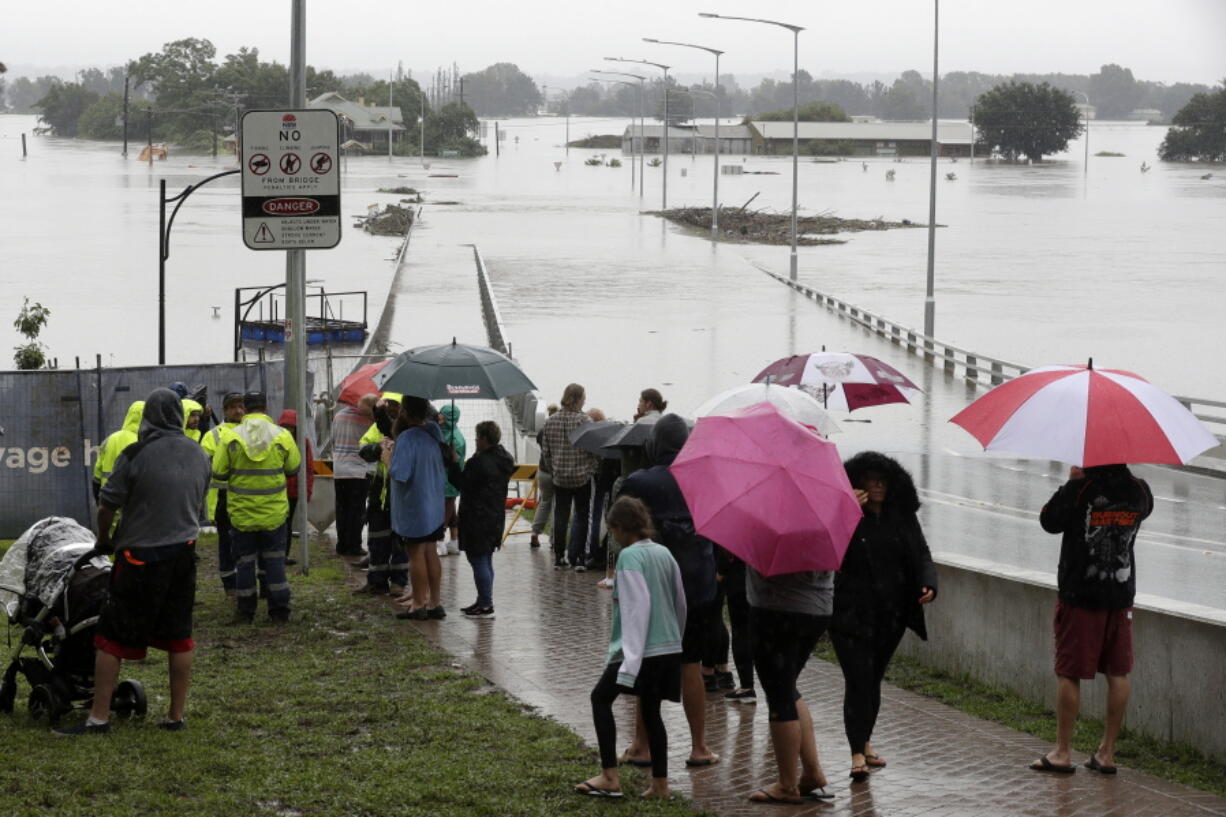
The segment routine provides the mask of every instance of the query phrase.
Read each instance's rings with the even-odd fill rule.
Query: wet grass
[[[23,680],[15,716],[0,720],[0,740],[9,747],[0,793],[0,815],[233,815],[323,816],[428,815],[432,816],[602,814],[609,805],[572,793],[571,786],[598,771],[595,752],[559,723],[535,715],[428,644],[406,623],[396,621],[384,602],[352,598],[337,561],[316,548],[310,577],[292,576],[295,619],[282,627],[258,619],[254,626],[231,626],[231,610],[215,579],[210,542],[202,541],[195,666],[186,732],[166,733],[152,727],[167,707],[164,656],[155,650],[146,662],[125,662],[122,677],[138,678],[147,688],[151,708],[147,720],[116,722],[109,737],[55,738],[44,723],[30,721],[23,701],[28,690]],[[634,804],[635,814],[662,815],[694,814],[687,802]],[[640,791],[646,781],[638,774],[626,776],[626,791]]]
[[[1056,735],[1056,716],[1054,711],[1005,689],[934,668],[907,656],[895,655],[885,678],[891,684],[938,701],[968,714],[1012,728],[1054,743]],[[1145,736],[1125,728],[1117,741],[1116,754],[1117,763],[1167,780],[1226,797],[1226,763],[1208,756],[1187,744],[1166,742]],[[1077,721],[1073,741],[1075,751],[1088,755],[1096,750],[1104,727],[1101,720],[1082,717]],[[816,657],[837,665],[838,661],[831,644],[824,640],[815,653]]]

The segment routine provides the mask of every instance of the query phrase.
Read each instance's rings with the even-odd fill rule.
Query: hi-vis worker
[[[208,518],[216,526],[218,538],[218,567],[224,591],[232,599],[236,593],[236,581],[235,560],[232,552],[231,525],[227,510],[226,483],[213,475],[206,501]],[[240,423],[245,413],[242,394],[230,392],[222,400],[224,423],[211,428],[202,436],[201,445],[211,460],[232,436],[232,432]]]
[[[203,406],[198,402],[190,398],[182,398],[182,404],[185,426],[184,432],[186,436],[196,442],[201,442],[202,433],[199,429],[199,425],[203,411]]]
[[[93,492],[96,501],[101,489],[108,480],[119,456],[122,451],[137,440],[144,404],[144,400],[132,402],[128,409],[122,427],[108,436],[99,449],[93,472]]]
[[[289,431],[276,425],[266,413],[267,403],[263,393],[254,392],[243,395],[245,414],[241,423],[230,432],[231,436],[213,458],[213,478],[227,483],[227,509],[232,529],[231,549],[235,560],[238,619],[249,623],[253,621],[258,603],[256,571],[257,559],[263,562],[267,583],[269,617],[275,621],[287,621],[290,613],[290,590],[285,571],[288,505],[285,475],[296,473],[300,463],[299,450]]]
[[[355,593],[377,595],[389,593],[400,596],[408,583],[408,556],[406,551],[394,541],[391,528],[389,465],[393,443],[391,435],[402,397],[399,393],[384,392],[374,409],[374,422],[360,440],[359,454],[364,461],[377,463],[369,489],[367,511],[369,561],[366,585]]]

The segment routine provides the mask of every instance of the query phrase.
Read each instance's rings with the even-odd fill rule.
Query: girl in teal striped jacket
[[[602,773],[576,786],[578,792],[591,796],[621,798],[616,747],[616,730],[612,707],[614,700],[623,692],[637,695],[648,738],[652,761],[652,782],[643,797],[669,797],[667,774],[667,735],[659,712],[662,700],[680,701],[681,677],[681,635],[685,628],[686,605],[680,570],[668,549],[652,541],[651,514],[639,499],[624,496],[611,506],[607,518],[609,532],[623,549],[618,557],[614,589],[613,622],[605,670],[590,696],[601,761]]]

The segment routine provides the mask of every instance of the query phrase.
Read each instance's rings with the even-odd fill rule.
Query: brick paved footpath
[[[852,784],[847,777],[849,762],[841,720],[842,677],[837,667],[815,659],[804,670],[799,685],[814,717],[820,756],[836,799],[830,804],[775,806],[747,802],[746,795],[775,778],[764,701],[755,706],[729,705],[714,693],[708,695],[707,723],[708,745],[723,758],[716,766],[691,771],[683,765],[689,751],[688,730],[680,704],[665,704],[664,716],[669,735],[669,777],[674,789],[719,815],[820,815],[968,817],[1026,815],[1038,817],[1169,817],[1226,815],[1226,800],[1127,769],[1109,778],[1080,769],[1071,776],[1036,773],[1025,767],[1050,747],[1043,741],[1005,727],[971,717],[939,703],[886,684],[881,713],[872,742],[890,764],[863,784]],[[448,618],[440,622],[406,622],[472,670],[545,715],[563,723],[595,746],[588,694],[602,671],[609,629],[610,593],[594,586],[601,574],[552,570],[549,546],[531,550],[525,537],[512,537],[495,558],[495,620],[466,620],[458,610],[476,599],[470,568],[464,556],[444,558],[443,589]],[[624,695],[616,704],[619,750],[628,744],[634,698]]]

